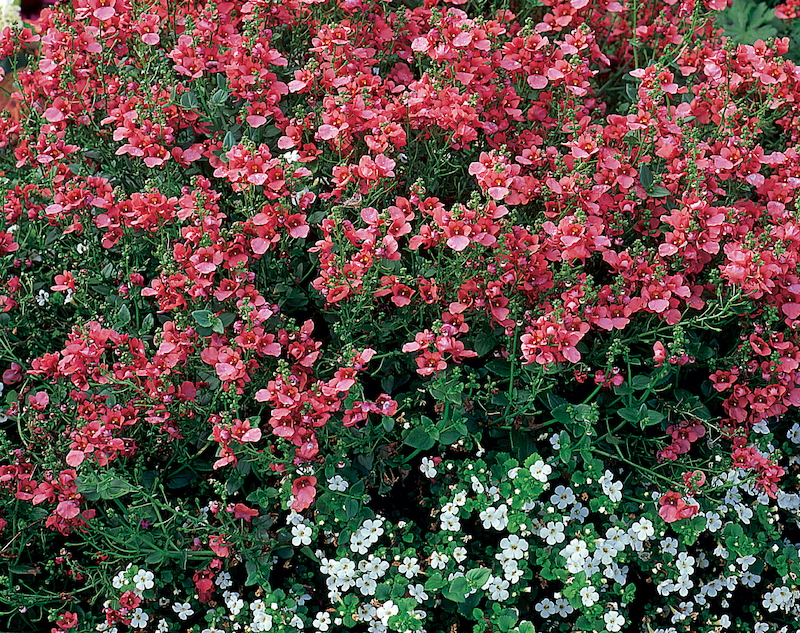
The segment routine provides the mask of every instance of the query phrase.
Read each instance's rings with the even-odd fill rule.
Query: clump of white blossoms
[[[22,26],[22,20],[20,14],[20,6],[12,0],[0,0],[0,32],[8,27]]]

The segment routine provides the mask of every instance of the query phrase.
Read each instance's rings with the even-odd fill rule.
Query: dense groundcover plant
[[[773,632],[790,630],[800,611],[800,500],[797,475],[800,462],[800,218],[794,192],[800,187],[800,68],[788,59],[789,38],[737,44],[717,24],[724,0],[585,0],[503,3],[256,0],[245,2],[75,0],[44,10],[35,23],[11,20],[0,36],[2,68],[16,92],[0,118],[0,500],[0,610],[5,630],[66,632],[391,631]],[[778,6],[777,17],[789,23],[797,16],[792,2]]]

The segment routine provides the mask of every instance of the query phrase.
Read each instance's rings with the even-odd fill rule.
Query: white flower
[[[448,502],[443,505],[441,509],[441,514],[449,514],[458,515],[458,506],[451,502]]]
[[[529,547],[527,541],[521,539],[516,535],[511,535],[501,540],[500,545],[504,553],[510,558],[517,560],[522,559]]]
[[[558,614],[563,618],[568,617],[574,610],[569,601],[562,597],[558,597],[556,601],[556,606]]]
[[[543,461],[539,460],[530,466],[529,470],[532,477],[537,480],[543,483],[547,481],[549,475],[552,471],[552,468]]]
[[[458,516],[448,512],[446,512],[441,515],[440,519],[441,523],[441,529],[447,531],[457,532],[461,530],[461,525]]]
[[[140,608],[136,608],[131,617],[130,626],[134,628],[143,628],[146,626],[149,619],[149,615]]]
[[[695,558],[689,555],[685,552],[681,552],[678,557],[675,563],[680,575],[691,575],[694,571]]]
[[[542,618],[546,619],[557,612],[556,604],[547,598],[546,598],[535,605],[536,610],[537,610]]]
[[[521,569],[516,568],[512,569],[508,568],[504,568],[504,576],[511,584],[515,584],[521,580],[524,573]]]
[[[344,479],[341,475],[336,475],[328,480],[328,486],[330,490],[337,492],[342,492],[346,490],[349,486],[349,482]]]
[[[492,580],[488,588],[490,600],[501,601],[507,600],[510,594],[508,593],[509,581],[496,576]]]
[[[161,618],[157,626],[157,633],[166,633],[169,629],[169,625],[167,621],[163,618]]]
[[[750,520],[753,516],[753,510],[741,503],[734,504],[734,509],[742,522],[749,525]]]
[[[628,533],[633,532],[631,535],[641,541],[645,541],[649,538],[654,535],[654,528],[652,523],[648,518],[643,518],[638,521],[634,522]]]
[[[715,512],[706,512],[707,529],[712,533],[718,531],[722,526],[722,522],[719,514]]]
[[[311,527],[304,524],[292,526],[291,532],[293,536],[292,543],[295,546],[310,545],[313,531]]]
[[[189,617],[194,614],[194,612],[189,602],[183,603],[177,603],[177,602],[173,605],[173,609],[181,620],[185,620]]]
[[[778,601],[774,591],[766,593],[763,597],[762,603],[763,607],[767,609],[771,612],[777,611],[779,607]]]
[[[368,544],[360,534],[356,533],[351,535],[350,542],[350,549],[354,552],[360,554],[366,554],[368,550]]]
[[[618,482],[610,482],[602,486],[604,494],[606,494],[612,502],[617,503],[622,499],[622,490],[623,486],[621,482],[617,481]]]
[[[316,629],[323,632],[328,631],[331,623],[331,617],[329,613],[325,612],[318,612],[312,624]]]
[[[420,566],[418,565],[417,558],[413,557],[405,557],[402,563],[398,568],[398,573],[405,575],[409,579],[413,578],[420,570]]]
[[[453,557],[458,564],[462,563],[467,557],[467,552],[466,548],[458,546],[453,551]]]
[[[267,632],[271,630],[273,625],[273,617],[262,610],[254,613],[253,616],[253,622],[251,623],[251,627],[254,631],[261,632]],[[224,633],[221,630],[220,633]]]
[[[787,439],[796,444],[800,444],[800,424],[794,423],[790,430],[787,433]]]
[[[621,630],[622,626],[626,623],[624,617],[615,610],[611,610],[603,615],[606,625],[606,629],[611,633],[615,633]]]
[[[43,289],[40,289],[36,297],[36,301],[39,306],[43,306],[47,304],[49,300],[50,294]]]
[[[582,503],[578,502],[571,508],[568,519],[571,521],[577,520],[581,525],[589,515],[589,510]]]
[[[541,528],[539,532],[539,537],[546,539],[547,544],[552,545],[563,542],[565,540],[564,525],[560,520],[556,522],[548,522],[545,527]]]
[[[480,513],[480,518],[482,521],[485,529],[493,528],[499,531],[503,530],[508,525],[507,509],[508,511],[506,504],[501,504],[498,508],[490,507]]]
[[[563,548],[560,553],[563,557],[568,559],[572,557],[576,557],[582,559],[588,556],[588,547],[585,541],[577,538],[573,538],[568,545]]]
[[[427,478],[432,479],[436,477],[437,473],[434,462],[429,457],[424,457],[420,466],[420,470]]]
[[[139,591],[143,591],[151,589],[154,587],[154,577],[153,573],[147,570],[141,569],[133,576],[133,582]]]
[[[456,494],[453,499],[453,504],[460,507],[465,505],[467,500],[466,492],[462,490],[457,493]]]
[[[761,434],[767,434],[770,432],[769,427],[767,423],[767,418],[761,420],[757,423],[753,424],[751,428],[753,432]]]
[[[366,571],[369,576],[375,580],[381,578],[386,572],[390,566],[388,562],[378,557],[372,557],[372,555],[366,567]]]
[[[0,33],[8,26],[11,27],[18,27],[23,25],[18,4],[13,2],[5,1],[0,6]]]
[[[599,594],[593,586],[587,586],[589,587],[584,587],[580,590],[580,594],[581,600],[584,606],[589,607],[596,603],[599,598]]]
[[[426,593],[422,584],[409,584],[408,589],[409,595],[414,598],[420,603],[429,598],[428,594]]]
[[[364,595],[374,595],[376,590],[377,584],[375,580],[369,576],[362,576],[356,580],[356,585],[360,592]]]
[[[226,601],[226,605],[233,616],[238,615],[244,607],[244,601],[240,598],[238,593],[233,592]]]
[[[388,600],[381,606],[377,610],[376,616],[380,619],[383,624],[388,626],[388,622],[390,618],[399,613],[399,608],[392,600]]]
[[[444,569],[449,559],[448,555],[442,554],[435,550],[431,555],[430,560],[431,567],[435,569]]]
[[[125,571],[121,571],[117,574],[116,574],[112,581],[112,584],[115,589],[121,589],[128,582],[127,580]]]
[[[560,485],[555,488],[553,495],[550,498],[550,503],[557,506],[559,510],[564,510],[575,502],[575,496],[571,488]]]
[[[689,591],[694,585],[693,580],[687,575],[681,575],[678,579],[674,586],[682,597],[686,597]]]
[[[215,584],[223,590],[227,589],[233,584],[231,580],[231,575],[227,572],[223,571],[218,574],[215,580]]]
[[[300,160],[301,156],[298,150],[292,150],[294,151],[284,153],[281,157],[289,163],[293,163]]]
[[[741,567],[742,571],[745,571],[752,565],[756,562],[756,558],[751,555],[741,557],[737,557],[736,562]]]
[[[381,518],[373,519],[369,519],[365,520],[361,528],[362,535],[364,535],[374,542],[376,542],[380,536],[384,534],[383,523]]]

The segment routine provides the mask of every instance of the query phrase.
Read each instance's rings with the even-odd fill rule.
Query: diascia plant
[[[800,389],[800,218],[794,192],[800,185],[800,76],[789,37],[738,43],[725,36],[724,0],[518,2],[314,0],[219,2],[72,0],[0,32],[0,68],[12,93],[0,118],[0,499],[0,612],[6,630],[63,632],[396,631],[786,632],[800,613],[800,498],[797,491]],[[795,19],[792,2],[778,6],[777,19]]]

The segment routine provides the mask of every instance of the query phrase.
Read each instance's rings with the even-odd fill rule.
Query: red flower
[[[234,507],[234,517],[237,519],[243,519],[249,523],[251,519],[259,515],[258,510],[250,508],[245,505],[241,503],[237,503]]]
[[[296,500],[291,504],[291,509],[297,512],[304,510],[312,505],[316,494],[315,486],[317,482],[317,478],[310,476],[305,476],[299,478],[294,481],[291,490]]]
[[[654,357],[654,361],[657,367],[660,367],[662,363],[666,360],[666,350],[664,346],[660,341],[655,341],[657,342],[653,345]]]
[[[56,621],[56,624],[63,629],[68,629],[73,627],[77,625],[78,621],[78,614],[66,611],[59,620]]]
[[[220,535],[216,536],[209,536],[209,546],[214,553],[218,556],[223,557],[227,557],[229,553],[229,545],[225,540],[224,536]]]
[[[671,523],[684,518],[689,518],[695,515],[699,511],[699,507],[695,505],[687,505],[683,499],[681,494],[673,491],[669,491],[661,497],[660,502],[659,516],[668,523]]]

